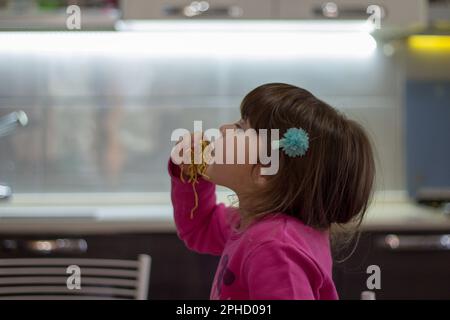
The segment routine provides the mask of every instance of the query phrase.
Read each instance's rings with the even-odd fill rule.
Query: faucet
[[[0,118],[0,137],[2,137],[10,134],[16,127],[21,126],[23,127],[27,125],[28,121],[28,117],[24,111],[16,111],[18,112],[13,112],[4,116]]]
[[[27,125],[28,121],[28,117],[24,111],[16,111],[18,112],[13,112],[4,116],[0,118],[0,138],[10,134],[19,126],[23,127]],[[0,201],[5,201],[9,199],[12,195],[12,190],[8,185],[4,185],[0,184]]]
[[[8,200],[11,197],[12,193],[11,188],[9,186],[5,185],[0,185],[0,201],[4,201]]]

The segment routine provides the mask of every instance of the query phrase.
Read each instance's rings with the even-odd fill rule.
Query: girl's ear
[[[260,187],[264,187],[266,185],[267,181],[267,176],[261,174],[261,168],[264,167],[260,164],[255,164],[252,169],[252,179],[254,183],[255,184]]]

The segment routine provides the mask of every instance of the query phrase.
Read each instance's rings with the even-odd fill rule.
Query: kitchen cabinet
[[[139,254],[145,253],[150,255],[152,260],[149,289],[149,299],[207,299],[214,274],[218,261],[218,257],[197,254],[189,251],[174,233],[152,233],[150,234],[125,234],[103,235],[65,234],[42,234],[38,236],[28,235],[9,235],[0,237],[0,258],[41,257],[60,257],[91,258],[136,259]],[[55,246],[51,251],[47,250],[49,246],[44,244],[55,244],[58,240],[64,246]]]
[[[203,1],[171,0],[156,0],[152,1],[144,0],[121,0],[121,7],[123,15],[124,20],[154,19],[182,19],[193,18],[222,19],[238,18],[243,19],[266,19],[273,18],[276,2],[272,0],[225,0]]]
[[[127,20],[152,19],[254,19],[283,19],[316,20],[336,19],[343,20],[364,20],[369,18],[371,14],[366,11],[370,5],[378,5],[381,9],[382,27],[392,27],[401,28],[426,24],[428,13],[427,0],[399,0],[394,2],[385,0],[379,0],[375,1],[367,0],[360,1],[350,0],[323,1],[309,0],[224,0],[199,1],[177,0],[156,0],[152,1],[140,0],[121,0],[120,5],[122,12],[122,19]]]
[[[367,11],[368,7],[372,5],[378,5],[382,10],[382,20],[381,27],[408,27],[412,25],[425,25],[427,18],[427,2],[424,0],[400,0],[396,1],[380,0],[373,1],[371,0],[360,0],[358,1],[352,0],[318,1],[314,0],[279,0],[279,17],[283,19],[303,19],[307,20],[336,18],[344,20],[352,20],[356,19],[361,20],[368,19],[370,15]]]
[[[149,289],[149,299],[207,299],[219,258],[213,256],[197,254],[188,250],[178,238],[175,232],[157,232],[139,233],[89,234],[44,234],[36,235],[19,233],[0,236],[0,258],[39,257],[67,257],[133,259],[143,252],[152,256],[152,264]],[[448,229],[428,231],[384,230],[368,231],[362,233],[354,253],[344,262],[334,264],[334,279],[341,299],[359,299],[361,292],[367,290],[366,283],[368,277],[367,268],[372,265],[380,266],[381,290],[374,290],[378,299],[419,299],[423,298],[450,299],[450,275],[448,271],[450,264],[450,244],[445,236],[450,233]],[[38,240],[53,241],[57,239],[67,239],[59,242],[67,244],[47,252],[46,246],[38,245]],[[335,256],[340,259],[353,249],[353,243],[334,252]]]
[[[362,233],[355,252],[343,263],[334,263],[334,279],[341,299],[360,299],[361,292],[367,290],[367,280],[372,273],[367,270],[369,266],[378,266],[380,271],[380,289],[374,289],[377,299],[450,299],[450,275],[449,271],[450,261],[450,229],[428,231],[398,231],[392,230],[388,233],[381,231]],[[347,246],[346,250],[339,252],[340,259],[348,254],[354,247],[354,243]]]

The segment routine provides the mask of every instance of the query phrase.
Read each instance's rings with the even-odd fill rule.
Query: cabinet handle
[[[391,234],[384,236],[377,238],[377,245],[379,248],[386,249],[392,251],[435,251],[450,250],[450,234],[430,235],[404,235]]]
[[[78,254],[87,252],[88,246],[87,241],[83,239],[54,239],[52,240],[29,240],[24,242],[24,248],[29,251],[35,253],[44,254],[61,253]]]
[[[356,5],[352,6],[339,6],[332,2],[326,2],[322,4],[312,8],[312,12],[315,17],[321,19],[325,18],[326,19],[365,19],[369,17],[367,10],[367,6]],[[386,10],[382,5],[377,5],[381,11],[381,18],[384,18],[386,15]]]
[[[6,251],[22,251],[43,254],[61,253],[76,254],[84,253],[87,251],[88,247],[87,241],[83,239],[63,239],[41,240],[30,240],[10,239],[6,239],[1,242],[1,248]]]
[[[191,18],[205,16],[211,17],[212,16],[219,18],[240,18],[243,14],[243,8],[239,6],[234,5],[228,6],[219,6],[211,7],[208,1],[192,1],[191,3],[185,6],[168,5],[163,8],[163,12],[166,16],[170,17],[174,17]]]

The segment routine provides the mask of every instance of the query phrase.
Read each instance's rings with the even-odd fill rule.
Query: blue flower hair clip
[[[306,131],[301,128],[291,128],[287,130],[282,139],[273,141],[272,144],[272,148],[275,149],[281,148],[285,154],[286,153],[290,157],[304,156],[309,148],[309,137]]]

